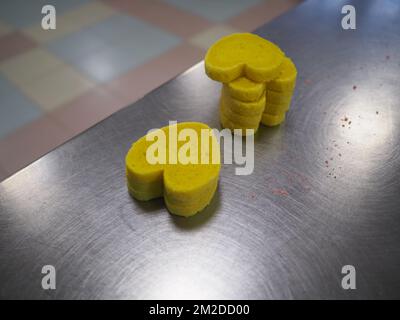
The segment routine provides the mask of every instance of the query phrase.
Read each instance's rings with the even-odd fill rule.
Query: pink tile
[[[134,1],[130,0],[104,0],[104,2],[124,12],[137,17],[161,28],[184,38],[187,38],[211,26],[213,24],[204,18],[192,14],[170,5],[167,3],[157,0],[138,0]]]
[[[196,63],[203,59],[205,52],[202,50],[187,43],[183,43],[158,57],[120,77],[107,84],[108,88],[120,95],[125,99],[127,105],[137,100],[146,94],[185,70],[192,66]]]
[[[18,31],[15,31],[0,37],[0,61],[4,60],[11,57],[24,52],[36,46],[36,43]]]
[[[48,117],[45,116],[19,129],[13,133],[0,140],[0,151],[1,149],[0,165],[7,173],[12,174],[16,172],[31,163],[67,140],[72,137],[72,133],[67,131]]]
[[[268,22],[292,8],[303,2],[303,0],[269,0],[269,1],[261,3],[258,5],[253,6],[246,10],[242,13],[225,22],[239,29],[248,31],[252,31],[258,27]]]
[[[110,91],[100,86],[90,90],[84,94],[76,98],[72,101],[64,105],[50,113],[49,117],[53,119],[75,135],[80,133],[104,119],[125,106],[124,103],[124,99],[115,96]]]

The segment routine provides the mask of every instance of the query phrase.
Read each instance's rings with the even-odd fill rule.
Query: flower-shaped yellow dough
[[[290,58],[285,57],[282,64],[280,69],[279,76],[275,79],[267,83],[267,89],[276,91],[281,92],[292,92],[296,84],[297,70],[294,64]]]
[[[283,61],[284,55],[280,48],[271,42],[254,34],[246,33],[236,33],[224,37],[217,41],[209,48],[205,57],[205,69],[208,76],[212,79],[224,83],[228,83],[240,77],[245,77],[256,82],[266,82],[275,78],[279,75],[280,67]]]
[[[265,83],[260,83],[252,81],[244,77],[241,77],[227,84],[224,84],[224,88],[228,91],[230,96],[235,99],[245,102],[251,102],[259,100],[265,91],[266,85]]]
[[[137,140],[131,147],[126,156],[126,171],[128,190],[133,197],[139,200],[148,200],[160,197],[164,197],[165,204],[171,213],[183,216],[191,216],[205,208],[210,202],[217,188],[220,168],[220,151],[218,142],[210,127],[204,124],[195,122],[183,122],[158,129]]]

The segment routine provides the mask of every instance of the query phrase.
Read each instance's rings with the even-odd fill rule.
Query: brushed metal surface
[[[269,24],[258,29],[257,33],[278,43],[298,66],[299,78],[291,109],[285,123],[277,129],[262,128],[256,138],[254,174],[247,176],[235,176],[233,165],[223,165],[218,193],[208,208],[202,213],[190,219],[175,217],[166,212],[162,199],[141,204],[130,198],[125,187],[124,157],[132,142],[145,134],[148,129],[166,125],[168,120],[201,121],[219,129],[217,106],[220,85],[207,78],[200,64],[38,160],[0,184],[0,298],[171,298],[221,298],[225,299],[302,298],[400,298],[400,3],[396,1],[350,1],[357,9],[357,30],[345,31],[340,27],[341,6],[349,1],[309,1]],[[44,292],[41,287],[41,268],[49,263],[57,269],[57,290]],[[341,267],[349,263],[357,269],[357,290],[341,289]]]

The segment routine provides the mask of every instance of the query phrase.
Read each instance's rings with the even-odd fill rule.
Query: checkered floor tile
[[[0,6],[0,181],[63,142],[132,102],[202,59],[208,46],[221,36],[234,32],[249,31],[298,4],[301,0],[121,0],[1,0]],[[42,30],[42,6],[50,4],[56,8],[57,26],[55,30]]]

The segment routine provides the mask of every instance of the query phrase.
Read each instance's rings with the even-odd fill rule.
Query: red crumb
[[[273,189],[272,192],[275,196],[276,195],[288,196],[289,194],[285,189],[281,189],[277,188],[278,189]]]
[[[304,82],[306,82],[304,83],[308,85],[312,83],[311,80],[307,79],[306,78]]]

